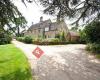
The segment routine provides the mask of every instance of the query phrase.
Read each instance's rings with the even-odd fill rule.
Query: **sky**
[[[43,16],[43,20],[52,19],[50,20],[55,21],[56,20],[56,16],[52,16],[44,14],[43,13],[43,7],[37,3],[37,5],[35,2],[31,3],[26,2],[27,7],[20,1],[22,0],[13,0],[13,3],[17,6],[19,10],[26,19],[28,22],[27,26],[28,25],[29,28],[32,24],[33,21],[33,24],[38,23],[40,21],[40,17]],[[66,23],[68,26],[69,28],[70,24],[69,26],[70,21],[66,21]]]
[[[43,14],[43,7],[33,2],[34,3],[26,3],[27,7],[20,1],[22,0],[14,0],[14,4],[18,7],[19,10],[26,19],[28,21],[28,25],[29,27],[32,23],[33,21],[34,24],[39,22],[40,21],[40,17],[43,16],[43,20],[46,20],[50,18],[51,20],[55,20],[56,17],[51,16],[49,15]]]

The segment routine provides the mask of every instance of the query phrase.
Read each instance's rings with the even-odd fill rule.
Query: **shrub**
[[[0,45],[5,44],[9,44],[10,43],[12,39],[10,35],[6,33],[2,32],[0,32]]]
[[[34,38],[32,42],[34,43],[32,44],[37,44],[42,41],[42,38],[36,38],[35,39]]]
[[[57,38],[61,41],[66,41],[65,32],[63,31],[55,35],[55,38]]]
[[[67,42],[69,41],[62,41],[58,38],[50,38],[46,39],[42,39],[44,40],[38,39],[33,40],[33,44],[42,45],[56,45],[69,44],[77,44],[77,42],[73,41]]]
[[[65,34],[65,32],[63,30],[60,34],[60,41],[66,41]]]
[[[32,39],[33,40],[31,36],[27,36],[24,38],[24,42],[27,43],[32,43]]]
[[[86,35],[86,38],[87,42],[92,43],[100,43],[100,21],[96,21],[98,22],[95,21],[93,22],[92,22],[86,26],[84,30]]]
[[[42,38],[35,38],[34,41],[40,42],[41,40],[42,42]]]
[[[54,38],[49,41],[51,42],[59,42],[61,41],[57,38]]]
[[[55,38],[59,38],[60,40],[60,34],[56,34],[55,37]]]
[[[84,30],[79,30],[80,38],[79,39],[79,43],[83,43],[82,44],[86,43],[86,32],[85,34]]]
[[[86,50],[90,51],[94,53],[100,53],[100,44],[93,43],[89,43],[86,48]]]
[[[62,42],[57,38],[48,38],[50,39],[39,40],[41,41],[37,40],[39,41],[33,41],[33,44],[42,45],[57,45],[61,44],[65,44],[69,43],[64,41]]]
[[[19,41],[27,43],[32,43],[33,40],[31,36],[28,36],[24,37],[17,37],[16,39]]]
[[[24,42],[25,37],[17,37],[16,39],[19,41]]]

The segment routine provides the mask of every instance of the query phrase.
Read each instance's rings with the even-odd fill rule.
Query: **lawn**
[[[32,80],[31,70],[30,69],[29,64],[26,57],[25,56],[22,51],[17,48],[12,44],[7,44],[9,45],[0,45],[0,80]]]

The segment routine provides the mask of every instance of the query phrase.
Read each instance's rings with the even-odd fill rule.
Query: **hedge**
[[[17,37],[16,40],[26,43],[30,44],[31,42],[32,44],[32,39],[33,41],[32,37],[28,36],[24,36],[26,37]]]

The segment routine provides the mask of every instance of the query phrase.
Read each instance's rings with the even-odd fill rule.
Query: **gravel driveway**
[[[11,42],[14,44],[24,52],[28,59],[30,63],[33,74],[37,79],[38,80],[100,80],[100,62],[92,57],[92,56],[87,55],[85,50],[83,49],[85,49],[85,45],[79,44],[60,45],[54,46],[38,46],[39,47],[44,51],[44,54],[40,57],[42,58],[37,59],[32,53],[33,50],[37,47],[37,45],[27,44],[26,44],[16,41]]]

